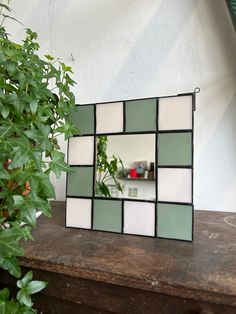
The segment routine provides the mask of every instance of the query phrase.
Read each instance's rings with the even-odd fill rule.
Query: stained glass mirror
[[[193,237],[193,133],[195,93],[187,93],[180,95],[114,102],[98,104],[78,105],[78,111],[73,118],[81,133],[69,139],[68,148],[68,162],[75,171],[67,175],[66,226],[69,227],[137,235],[192,241]]]

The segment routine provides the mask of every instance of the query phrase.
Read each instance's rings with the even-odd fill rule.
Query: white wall
[[[124,165],[124,168],[130,168],[134,167],[134,162],[141,161],[147,161],[149,168],[150,162],[155,162],[155,134],[140,134],[138,135],[116,135],[108,136],[107,147],[107,155],[110,156],[114,155],[120,157]]]
[[[18,18],[27,26],[38,32],[43,51],[63,58],[65,62],[73,66],[77,83],[75,91],[78,102],[87,103],[173,94],[191,91],[198,85],[202,91],[198,96],[197,111],[195,117],[195,184],[194,196],[196,209],[236,211],[236,43],[236,36],[224,0],[113,0],[27,0],[12,0],[12,6]],[[21,26],[10,23],[9,32],[14,34],[13,38],[22,38]],[[65,192],[64,176],[56,185],[58,199],[63,199]]]

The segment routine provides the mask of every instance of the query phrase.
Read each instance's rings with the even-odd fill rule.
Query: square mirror
[[[131,135],[104,135],[96,137],[96,169],[95,196],[103,196],[130,199],[136,199],[156,201],[156,184],[154,168],[155,170],[155,134],[133,134]]]
[[[193,239],[193,135],[195,93],[188,93],[175,96],[157,97],[146,99],[139,99],[98,104],[78,105],[78,112],[73,116],[74,122],[81,132],[68,140],[68,162],[74,170],[67,177],[66,227],[70,227],[100,231],[192,241]]]

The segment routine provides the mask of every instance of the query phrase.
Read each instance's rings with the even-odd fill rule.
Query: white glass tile
[[[136,234],[143,235],[154,236],[155,220],[155,203],[135,202],[125,201],[124,204],[124,233],[131,234]]]
[[[158,201],[182,202],[187,203],[192,203],[192,169],[160,168],[158,170]]]
[[[67,198],[66,222],[66,226],[69,227],[83,228],[87,229],[91,229],[91,211],[92,203],[91,199],[83,199]]]
[[[68,163],[71,165],[91,165],[93,164],[94,148],[94,137],[92,136],[84,136],[82,137],[73,137],[69,139],[69,150]]]
[[[192,129],[192,96],[180,96],[176,97],[159,98],[159,130],[165,130],[188,129]]]
[[[116,103],[104,104],[100,104],[96,106],[96,114],[97,128],[96,132],[100,134],[101,133],[112,133],[123,132],[123,104],[122,102],[118,102]]]

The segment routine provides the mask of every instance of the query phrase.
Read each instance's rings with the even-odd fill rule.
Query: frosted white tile
[[[159,130],[164,130],[187,129],[192,129],[192,96],[180,96],[176,97],[159,98]]]
[[[143,235],[154,236],[155,220],[155,203],[135,202],[125,201],[124,204],[124,233],[131,234],[136,234]]]
[[[83,228],[87,229],[91,229],[91,211],[92,203],[91,199],[83,199],[67,198],[66,222],[66,226],[69,227]]]
[[[69,139],[69,152],[68,161],[70,165],[92,165],[93,163],[94,149],[94,137],[92,136],[85,136],[83,137],[74,137]]]
[[[191,169],[180,169],[162,168],[158,170],[158,201],[182,202],[188,203],[192,203],[192,173]]]
[[[104,104],[100,104],[96,106],[96,115],[97,127],[96,132],[99,133],[112,133],[123,132],[123,104],[122,102],[118,102],[116,103]]]

